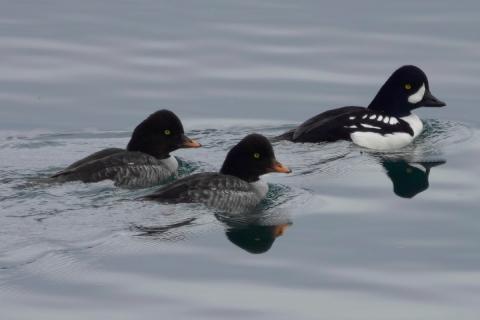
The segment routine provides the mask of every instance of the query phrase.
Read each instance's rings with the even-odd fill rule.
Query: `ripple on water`
[[[115,188],[111,182],[88,184],[76,182],[61,184],[39,183],[34,179],[42,179],[53,171],[66,165],[89,153],[105,147],[125,145],[129,136],[128,132],[38,133],[30,135],[9,133],[0,137],[3,161],[7,161],[7,169],[0,170],[0,206],[2,210],[0,222],[4,226],[0,235],[0,267],[15,272],[27,268],[41,270],[56,268],[61,269],[79,263],[75,257],[79,252],[93,248],[100,254],[102,246],[112,248],[107,245],[119,237],[135,235],[139,239],[172,242],[198,238],[201,234],[215,230],[226,230],[228,239],[245,250],[262,251],[261,247],[252,247],[248,237],[253,235],[265,240],[265,248],[269,248],[272,232],[280,232],[279,225],[290,225],[294,215],[316,212],[322,207],[331,210],[333,203],[338,203],[338,197],[326,196],[310,190],[309,184],[327,184],[357,170],[373,170],[385,158],[401,158],[410,161],[433,161],[458,151],[474,136],[475,130],[463,124],[449,121],[427,120],[425,126],[425,131],[413,144],[400,152],[384,153],[370,152],[346,142],[318,144],[295,144],[283,141],[273,144],[278,159],[293,169],[293,175],[270,175],[266,177],[270,184],[270,191],[260,208],[260,212],[245,221],[237,221],[231,217],[215,216],[203,208],[187,206],[174,206],[146,203],[135,199],[157,188],[134,190]],[[180,159],[180,175],[187,175],[195,172],[219,170],[228,149],[248,133],[256,131],[272,137],[294,126],[267,123],[253,127],[229,125],[219,129],[195,129],[188,133],[203,142],[205,148],[191,150],[180,150],[175,153]],[[345,204],[349,203],[347,198],[340,200]]]

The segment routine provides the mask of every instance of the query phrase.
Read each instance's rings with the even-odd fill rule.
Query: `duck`
[[[444,107],[446,103],[438,99],[431,93],[428,79],[426,75],[419,67],[412,65],[405,65],[396,70],[383,85],[368,107],[348,106],[326,111],[307,120],[297,127],[274,138],[273,141],[286,140],[294,142],[332,142],[340,140],[348,140],[361,147],[377,150],[388,150],[399,149],[411,143],[423,131],[423,124],[420,118],[411,111],[420,107]]]
[[[445,160],[432,161],[410,162],[404,159],[396,159],[382,158],[380,162],[393,185],[393,191],[398,197],[410,199],[429,188],[429,177],[431,168],[445,164]]]
[[[50,178],[57,182],[78,181],[89,183],[110,180],[117,186],[134,188],[141,187],[151,187],[165,182],[177,173],[178,161],[170,153],[180,148],[199,148],[201,144],[185,135],[182,123],[175,113],[164,109],[155,112],[142,121],[134,130],[126,149],[118,148],[110,148],[101,150],[75,162],[66,168],[54,174]]]
[[[194,174],[180,179],[159,189],[151,194],[141,198],[145,200],[152,200],[167,203],[199,203],[211,208],[231,213],[238,212],[244,212],[254,209],[266,196],[269,188],[267,183],[260,179],[262,175],[273,172],[286,173],[292,172],[289,168],[277,161],[271,143],[265,136],[256,133],[248,135],[229,150],[219,172],[206,172]]]

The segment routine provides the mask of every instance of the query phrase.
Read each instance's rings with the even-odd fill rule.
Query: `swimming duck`
[[[76,162],[50,177],[61,182],[79,180],[83,182],[96,182],[104,180],[113,180],[116,186],[135,187],[146,187],[163,183],[177,172],[178,163],[175,157],[170,155],[171,152],[180,148],[196,148],[201,146],[199,143],[187,137],[184,133],[183,125],[180,120],[171,110],[160,110],[152,114],[135,128],[126,149],[116,148],[110,148],[99,151]]]
[[[396,70],[384,84],[368,107],[349,106],[326,111],[306,121],[296,128],[276,137],[275,140],[289,140],[295,142],[315,142],[345,140],[349,140],[362,147],[380,150],[390,150],[404,147],[413,141],[423,130],[423,124],[419,117],[411,112],[418,107],[441,107],[447,105],[432,95],[427,77],[421,69],[412,65],[405,65]]]
[[[266,195],[268,191],[268,185],[260,179],[261,175],[272,172],[291,173],[289,169],[276,160],[273,149],[268,139],[259,134],[250,134],[244,138],[228,152],[220,172],[214,172],[200,173],[185,177],[161,188],[152,194],[148,195],[143,199],[154,200],[169,203],[201,203],[209,207],[230,212],[241,212],[253,209]]]

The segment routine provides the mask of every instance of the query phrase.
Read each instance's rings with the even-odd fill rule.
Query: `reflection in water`
[[[447,161],[423,162],[408,162],[403,159],[396,159],[382,158],[380,161],[382,165],[385,169],[388,176],[392,180],[394,193],[400,197],[405,198],[412,198],[421,192],[425,191],[429,186],[429,181],[428,181],[431,168],[444,164]]]
[[[146,226],[135,225],[134,228],[137,231],[142,232],[139,234],[136,235],[138,236],[149,236],[158,237],[173,229],[175,229],[181,227],[192,225],[192,223],[197,219],[195,218],[189,218],[178,222],[166,225],[148,227]]]
[[[247,211],[229,210],[231,211],[213,210],[201,204],[188,204],[166,205],[174,211],[163,212],[159,217],[165,216],[165,218],[174,216],[179,219],[174,222],[162,223],[151,226],[139,225],[134,224],[130,229],[135,232],[137,237],[145,237],[160,241],[174,241],[183,240],[192,232],[192,228],[216,224],[224,227],[226,236],[231,242],[250,253],[263,253],[269,251],[277,237],[281,236],[291,224],[288,212],[279,208],[286,199],[282,199],[287,189],[281,185],[271,184],[267,196],[255,209]]]
[[[227,238],[233,243],[243,249],[251,253],[258,254],[268,251],[277,237],[283,235],[284,231],[290,225],[286,224],[272,226],[250,225],[245,225],[247,226],[228,228],[226,231]]]
[[[216,219],[224,225],[226,237],[234,244],[250,253],[258,254],[267,252],[272,246],[277,237],[282,236],[286,230],[292,223],[287,215],[279,211],[268,211],[256,211],[246,214],[232,214],[218,213],[214,215]],[[197,221],[199,217],[191,217],[174,223],[151,226],[134,225],[131,229],[137,233],[136,236],[162,241],[171,241],[184,240],[189,229],[198,225],[202,224]]]
[[[259,254],[267,252],[272,246],[276,238],[284,234],[286,230],[292,223],[287,215],[276,212],[267,214],[258,212],[254,214],[235,216],[228,216],[216,214],[216,218],[224,224],[226,229],[225,233],[228,239],[234,244],[250,253]]]

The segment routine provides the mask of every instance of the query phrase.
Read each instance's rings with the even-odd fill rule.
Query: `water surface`
[[[236,318],[267,319],[476,319],[479,313],[480,277],[478,197],[480,189],[478,97],[480,5],[475,1],[405,1],[387,4],[383,1],[173,1],[2,1],[0,16],[0,296],[1,319],[134,319],[145,317],[189,319]],[[343,142],[331,144],[292,144],[284,141],[274,144],[278,159],[294,169],[291,175],[270,174],[264,177],[272,188],[257,212],[237,217],[187,205],[171,206],[135,200],[156,188],[133,190],[115,188],[111,182],[46,184],[41,179],[100,148],[125,146],[135,125],[156,109],[167,107],[179,114],[189,135],[198,139],[206,147],[175,152],[182,161],[181,174],[218,170],[228,149],[250,131],[273,136],[332,106],[367,105],[391,71],[406,63],[418,64],[429,75],[432,92],[447,103],[448,107],[417,110],[425,122],[425,131],[414,144],[396,153],[374,153]]]

